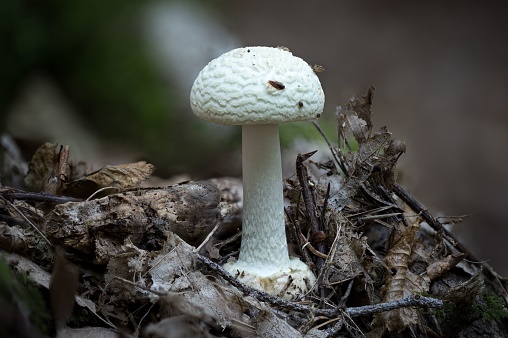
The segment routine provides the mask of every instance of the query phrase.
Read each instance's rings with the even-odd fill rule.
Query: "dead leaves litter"
[[[495,289],[500,300],[507,296],[505,291],[499,289],[492,272],[464,259],[465,251],[430,213],[397,184],[396,162],[406,149],[403,142],[394,139],[386,127],[374,130],[372,106],[375,91],[372,87],[365,96],[351,100],[337,117],[339,138],[337,146],[327,140],[331,155],[325,163],[313,162],[309,155],[301,155],[297,162],[297,175],[285,181],[285,195],[289,201],[286,211],[291,253],[302,257],[318,274],[318,286],[298,303],[286,301],[245,286],[224,271],[219,263],[238,253],[241,234],[242,190],[239,180],[219,178],[207,181],[187,182],[162,188],[140,188],[140,183],[153,174],[154,166],[145,162],[108,166],[87,174],[84,164],[72,162],[68,147],[48,143],[40,147],[32,159],[29,172],[24,178],[26,191],[3,187],[0,191],[0,247],[11,259],[20,258],[11,268],[26,274],[47,290],[53,258],[61,262],[53,269],[55,290],[62,284],[72,285],[73,275],[66,260],[79,267],[80,274],[75,301],[88,311],[84,325],[103,326],[134,336],[187,337],[236,337],[334,337],[445,336],[442,332],[453,332],[438,311],[444,301],[459,305],[463,299],[468,305],[483,299],[482,310],[489,303],[478,295],[488,288]],[[65,319],[72,300],[67,293],[53,292],[62,311],[54,310],[60,323]],[[53,252],[39,234],[66,248],[65,260]],[[111,329],[95,328],[105,335],[111,334]],[[504,318],[501,307],[493,318]],[[315,123],[324,139],[326,134]],[[23,168],[11,163],[8,168]]]

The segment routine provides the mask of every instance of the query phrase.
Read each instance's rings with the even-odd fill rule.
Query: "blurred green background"
[[[184,172],[199,177],[219,175],[239,175],[239,163],[230,160],[230,153],[239,151],[240,128],[209,126],[192,116],[187,101],[190,80],[211,59],[240,44],[227,30],[221,28],[219,23],[225,2],[193,2],[117,0],[64,1],[52,0],[43,2],[26,0],[7,0],[0,3],[0,46],[2,61],[0,69],[0,105],[2,128],[15,136],[29,153],[40,142],[53,141],[73,144],[79,160],[91,162],[114,162],[140,158],[156,164],[159,175],[168,176]],[[308,124],[296,124],[281,134],[283,144],[290,145],[293,134],[313,137],[314,128]],[[184,75],[178,73],[181,63],[188,61],[190,65]],[[175,50],[181,50],[184,55],[177,55],[175,61],[170,60]],[[185,59],[188,53],[203,55]],[[177,42],[166,45],[164,39]],[[207,39],[206,33],[212,35],[212,40]],[[191,45],[186,45],[185,39],[189,39]],[[218,46],[211,46],[214,40]],[[33,102],[28,108],[26,102]],[[196,37],[202,40],[192,41]]]

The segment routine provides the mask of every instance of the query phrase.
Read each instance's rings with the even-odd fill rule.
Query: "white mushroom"
[[[282,297],[292,299],[296,294],[308,291],[308,285],[315,283],[315,278],[308,266],[296,258],[289,258],[285,230],[282,173],[278,123],[290,121],[302,121],[318,118],[323,110],[324,102],[324,94],[320,82],[313,70],[306,62],[284,49],[267,47],[246,47],[233,50],[213,60],[200,72],[193,85],[190,97],[191,107],[195,114],[201,118],[213,122],[232,125],[242,125],[242,157],[244,196],[241,250],[237,262],[227,263],[224,267],[246,284],[273,294],[279,294],[291,276],[294,280]]]

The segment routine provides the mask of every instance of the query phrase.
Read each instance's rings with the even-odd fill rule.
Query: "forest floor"
[[[507,283],[487,263],[479,261],[456,239],[446,226],[459,222],[459,218],[436,218],[396,182],[396,163],[405,150],[404,142],[394,140],[386,127],[375,130],[371,120],[372,88],[363,98],[350,100],[337,117],[339,143],[331,144],[316,122],[316,128],[329,144],[330,161],[312,162],[312,153],[297,155],[296,176],[284,180],[284,192],[288,202],[286,209],[286,230],[291,255],[299,257],[312,268],[318,280],[312,291],[290,301],[247,287],[221,268],[222,264],[239,253],[241,234],[242,186],[238,178],[219,178],[202,181],[188,181],[165,187],[140,186],[153,174],[153,165],[144,162],[105,167],[89,174],[83,164],[70,161],[70,148],[47,143],[41,146],[28,164],[21,159],[12,140],[5,136],[2,140],[2,166],[0,193],[0,336],[5,337],[139,337],[400,337],[508,337]]]

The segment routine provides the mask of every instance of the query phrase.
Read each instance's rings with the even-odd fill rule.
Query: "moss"
[[[508,318],[508,311],[504,305],[503,299],[495,294],[493,291],[488,291],[483,294],[483,299],[487,305],[485,309],[481,309],[482,318],[487,321],[494,320],[498,322],[504,319]]]
[[[477,297],[477,301],[470,304],[460,304],[447,302],[442,310],[435,311],[435,314],[442,329],[444,334],[448,337],[454,337],[465,327],[478,320],[493,321],[499,322],[508,317],[508,311],[504,305],[503,299],[491,291],[486,291]]]

